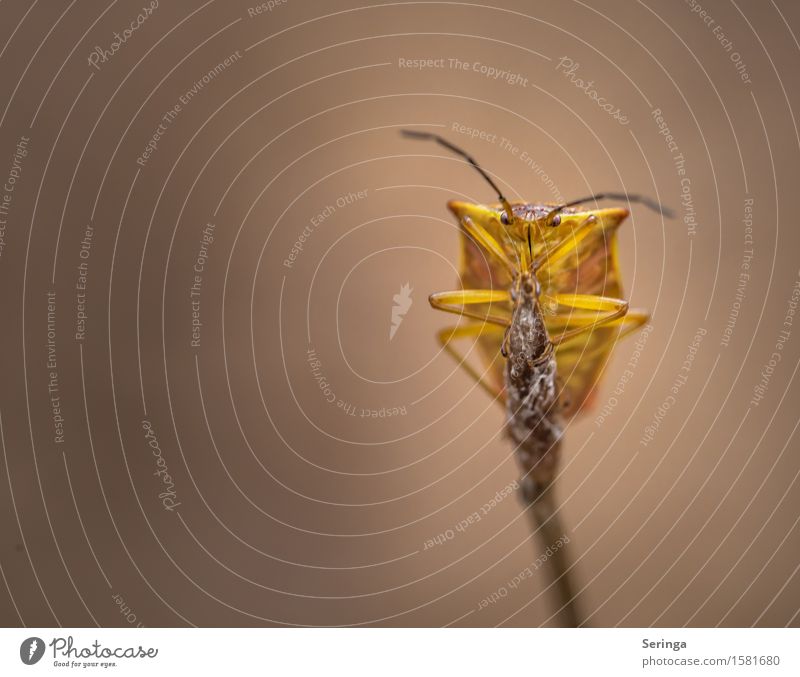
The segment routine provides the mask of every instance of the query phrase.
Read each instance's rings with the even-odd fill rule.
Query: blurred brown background
[[[467,3],[153,2],[76,2],[0,5],[0,151],[3,318],[0,621],[5,625],[537,625],[554,623],[546,566],[511,584],[538,556],[516,496],[506,496],[487,512],[482,507],[517,478],[517,467],[502,433],[503,414],[438,347],[434,333],[451,319],[428,308],[426,296],[456,286],[457,230],[444,205],[453,196],[487,203],[495,197],[474,171],[436,147],[399,138],[403,126],[438,131],[473,153],[513,197],[544,201],[607,190],[645,193],[676,209],[672,222],[637,207],[621,232],[621,264],[631,304],[654,311],[650,332],[619,344],[591,414],[569,423],[558,490],[583,615],[589,625],[797,625],[800,594],[800,461],[795,433],[800,330],[790,314],[798,297],[798,231],[793,211],[800,146],[796,121],[799,7],[793,2],[496,2],[493,7]],[[411,304],[391,341],[393,297],[410,284]],[[482,518],[457,530],[477,510]]]

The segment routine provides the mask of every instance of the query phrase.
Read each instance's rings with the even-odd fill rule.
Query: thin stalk
[[[550,570],[553,580],[553,588],[557,598],[558,613],[563,627],[579,627],[579,616],[576,608],[570,569],[570,562],[566,550],[566,544],[562,543],[559,547],[553,547],[565,534],[556,505],[552,483],[549,483],[540,490],[530,503],[528,511],[531,517],[534,533],[539,533],[543,551],[549,547],[554,551],[547,559],[546,568]]]

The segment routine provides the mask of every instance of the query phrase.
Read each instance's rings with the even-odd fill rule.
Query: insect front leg
[[[468,216],[463,216],[460,220],[463,227],[476,242],[496,258],[508,271],[513,278],[518,271],[519,266],[510,260],[501,244],[480,224],[475,222]]]

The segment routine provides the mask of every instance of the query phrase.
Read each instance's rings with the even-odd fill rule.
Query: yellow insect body
[[[546,225],[544,219],[557,205],[516,203],[511,205],[515,218],[512,225],[502,223],[503,205],[481,205],[452,201],[447,205],[459,221],[461,234],[460,287],[465,291],[507,292],[512,286],[515,277],[529,268],[532,262],[540,262],[535,273],[541,288],[539,299],[549,337],[555,344],[562,414],[571,415],[588,406],[616,339],[646,322],[649,316],[642,310],[629,310],[623,300],[617,253],[617,230],[629,213],[625,208],[612,208],[578,212],[562,210],[558,226]],[[495,320],[511,321],[514,301],[500,293],[490,302],[470,305],[475,329],[462,331],[463,336],[476,335],[488,368],[480,380],[503,400],[504,363],[499,358],[504,333],[490,329],[486,323]],[[435,307],[440,307],[435,293],[431,299]],[[586,303],[586,297],[595,297],[596,303]],[[576,295],[583,303],[575,305]]]

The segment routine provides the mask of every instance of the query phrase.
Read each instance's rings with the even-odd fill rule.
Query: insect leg
[[[570,234],[566,234],[564,238],[553,248],[549,251],[545,253],[533,263],[533,271],[545,270],[562,259],[577,247],[584,238],[589,235],[591,229],[597,222],[597,218],[593,215],[589,215],[586,219],[577,226]]]
[[[454,348],[452,344],[453,339],[478,337],[496,334],[501,335],[504,330],[498,325],[476,323],[461,327],[449,327],[438,332],[437,338],[442,346],[457,362],[493,399],[497,399],[501,404],[505,405],[505,396],[501,388],[487,380],[486,373],[481,374],[466,360],[464,355]]]
[[[497,258],[509,272],[513,276],[517,273],[518,267],[508,257],[500,244],[483,226],[475,222],[466,215],[461,220],[461,224],[477,243]]]
[[[550,339],[556,344],[583,333],[601,325],[605,326],[611,322],[624,317],[628,311],[628,302],[624,300],[588,294],[557,294],[552,297],[560,306],[576,310],[595,311],[587,314],[579,314],[571,313],[564,318],[565,330]]]
[[[649,320],[650,316],[648,312],[639,309],[630,310],[624,317],[617,318],[601,325],[605,328],[619,327],[619,332],[614,336],[609,336],[607,340],[616,342],[632,333],[643,325]],[[585,344],[585,348],[581,354],[581,358],[592,358],[598,353],[607,350],[607,344],[605,341],[593,348],[588,348],[589,343]],[[570,350],[572,341],[568,338],[560,343],[556,349],[557,351],[561,349]],[[597,327],[596,323],[588,328],[591,329]],[[576,334],[572,339],[578,338]]]
[[[625,316],[612,321],[610,325],[615,327],[618,323],[620,327],[620,332],[617,338],[622,338],[630,334],[646,323],[650,318],[650,313],[644,310],[632,309]]]
[[[474,289],[472,290],[460,290],[440,292],[429,295],[429,301],[431,306],[437,309],[456,314],[477,319],[489,323],[506,327],[510,326],[510,319],[501,316],[469,309],[464,306],[476,304],[507,303],[511,300],[509,292],[502,290]]]

